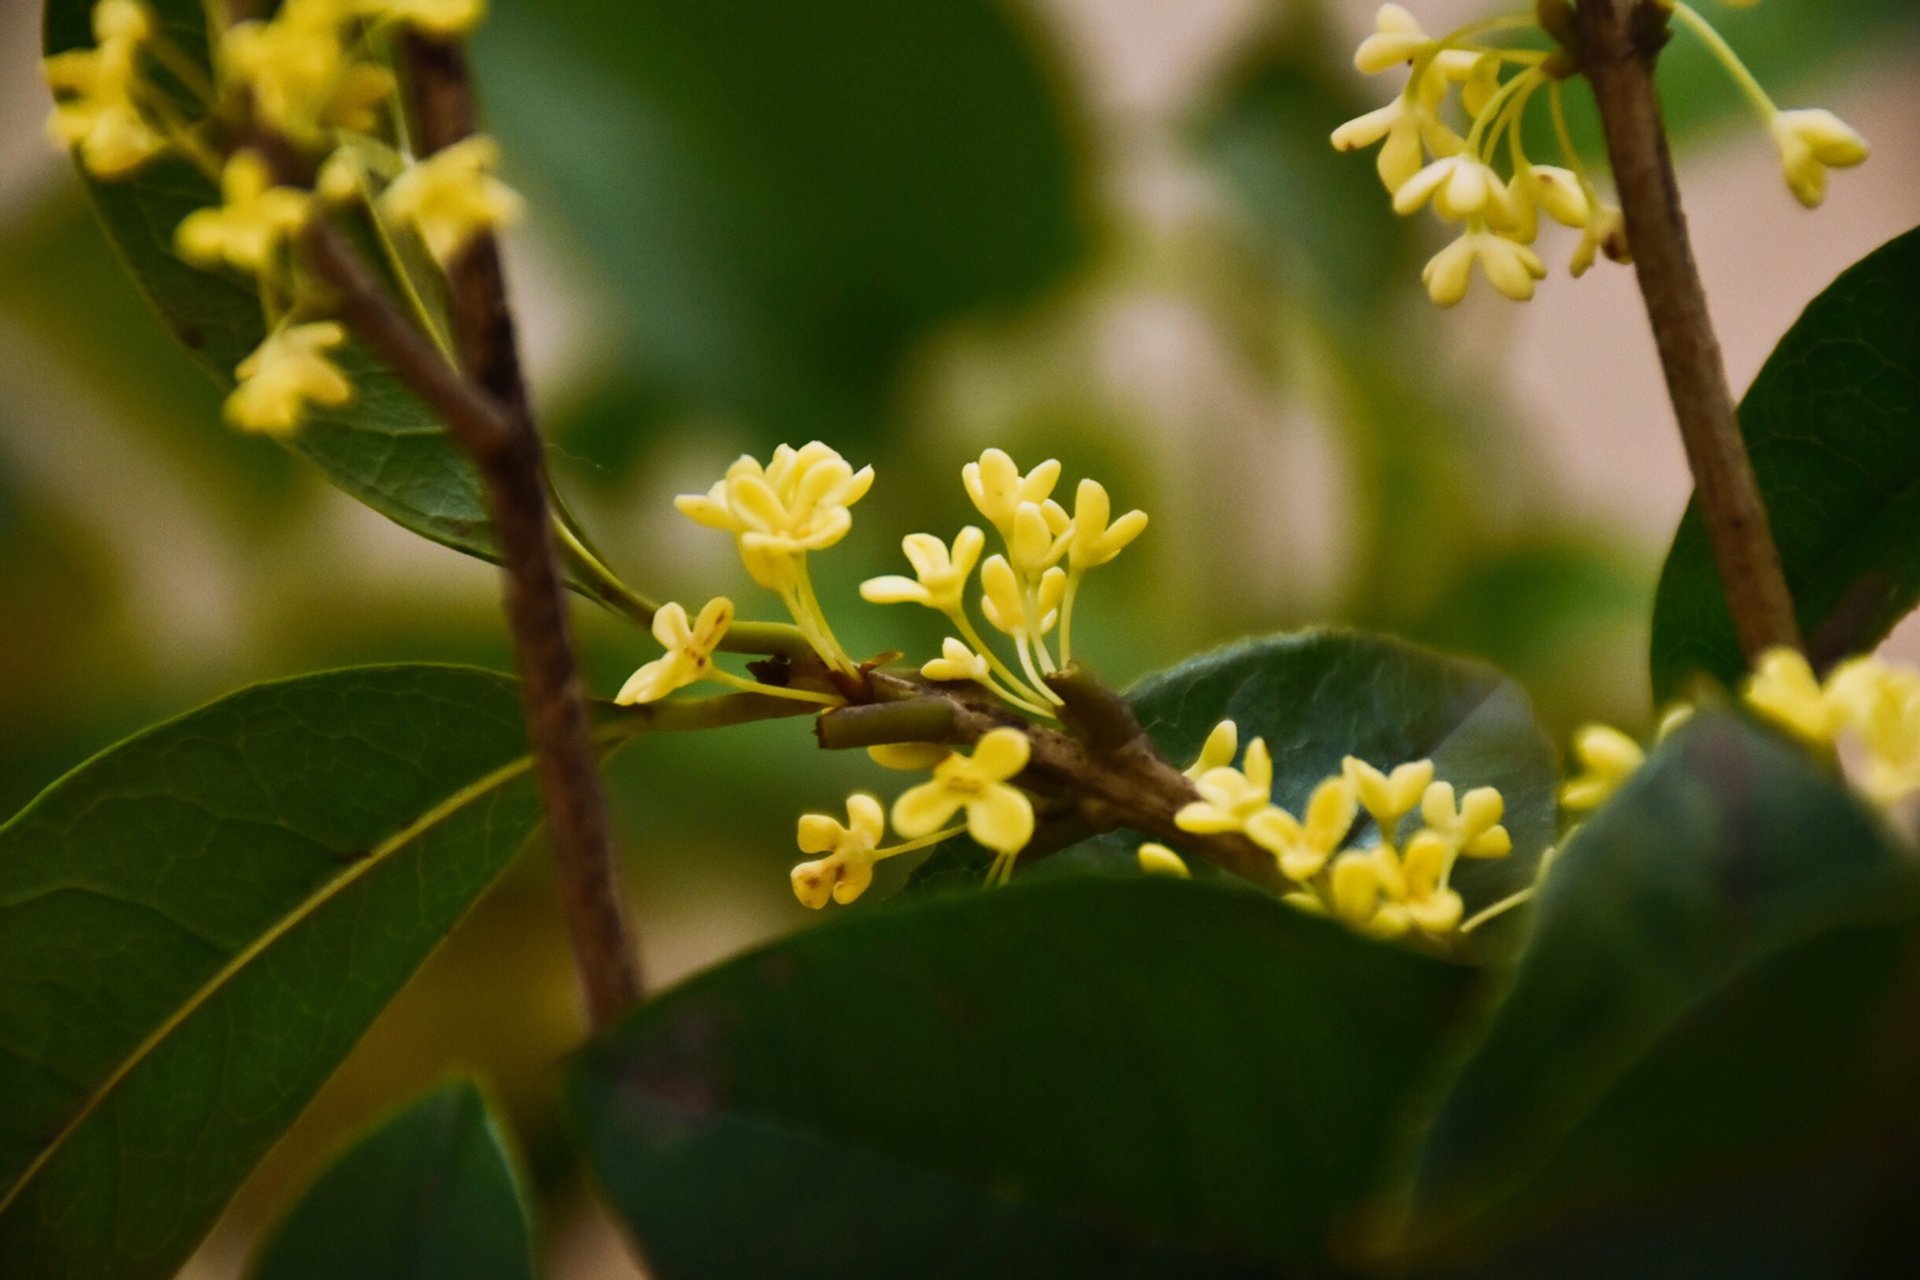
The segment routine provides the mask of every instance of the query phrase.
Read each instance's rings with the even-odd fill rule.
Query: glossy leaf
[[[319,1176],[265,1243],[253,1273],[256,1280],[530,1280],[535,1274],[528,1205],[501,1127],[474,1083],[461,1079],[439,1088],[372,1129]]]
[[[8,1276],[170,1276],[239,1184],[377,1013],[510,858],[538,818],[516,692],[509,678],[465,667],[401,666],[337,672],[251,688],[124,742],[72,772],[0,829],[0,1098],[0,1272]]]
[[[1112,1276],[1268,1275],[1296,1266],[1320,1274],[1332,1254],[1365,1239],[1366,1220],[1471,972],[1367,940],[1252,892],[1188,882],[1087,878],[1028,884],[968,897],[933,897],[853,915],[736,961],[654,1001],[591,1046],[572,1071],[567,1092],[571,1129],[610,1200],[661,1278],[729,1274],[773,1277],[1013,1274]]]
[[[1501,790],[1515,850],[1504,860],[1461,860],[1453,878],[1473,910],[1531,883],[1537,859],[1556,835],[1558,768],[1553,747],[1536,726],[1524,691],[1490,668],[1381,636],[1326,629],[1243,641],[1145,678],[1126,696],[1165,758],[1184,768],[1195,759],[1209,732],[1223,718],[1236,721],[1243,751],[1253,737],[1265,737],[1274,761],[1273,801],[1299,815],[1315,787],[1353,754],[1381,768],[1420,758],[1433,758],[1437,775],[1462,790],[1488,784]],[[1056,856],[1066,866],[1130,866],[1139,837],[1114,832]],[[953,848],[941,850],[922,869],[922,881],[942,885],[971,882],[984,863]]]
[[[1032,26],[994,0],[846,0],[823,6],[749,0],[635,5],[619,0],[542,4],[501,4],[479,36],[478,57],[495,128],[512,158],[589,251],[621,322],[622,366],[643,365],[688,406],[738,419],[763,443],[820,436],[838,444],[877,426],[913,343],[955,316],[1027,302],[1076,263],[1087,241],[1073,128]]]
[[[1470,1257],[1484,1235],[1619,1192],[1623,1166],[1645,1171],[1633,1187],[1647,1228],[1665,1213],[1655,1203],[1677,1185],[1710,1199],[1699,1184],[1665,1179],[1683,1166],[1718,1167],[1721,1191],[1734,1195],[1748,1157],[1831,1103],[1823,1095],[1855,1070],[1840,1066],[1865,1027],[1818,1046],[1829,1013],[1859,1008],[1832,963],[1821,962],[1823,991],[1775,963],[1800,944],[1830,936],[1841,950],[1880,945],[1842,932],[1911,916],[1920,899],[1915,870],[1858,804],[1795,745],[1738,720],[1709,714],[1674,737],[1572,841],[1546,881],[1528,944],[1487,1032],[1439,1109],[1424,1152],[1419,1184],[1432,1235],[1454,1237],[1447,1248]],[[1742,1061],[1715,1048],[1701,1028],[1755,1015],[1755,990],[1789,991],[1792,1002],[1739,1031],[1737,1041],[1755,1055],[1744,1079],[1721,1081],[1727,1096],[1688,1116],[1680,1100],[1704,1098],[1709,1086],[1695,1066],[1706,1051],[1722,1066]],[[1777,1101],[1793,1088],[1803,1095],[1789,1118],[1740,1105],[1764,1097]],[[1833,1078],[1796,1073],[1802,1055],[1834,1063]],[[1864,976],[1870,987],[1895,982],[1897,969],[1881,968]],[[1658,1107],[1672,1130],[1664,1135],[1650,1113],[1632,1107]],[[1628,1152],[1621,1127],[1632,1126],[1641,1147]],[[1590,1274],[1647,1274],[1629,1267]],[[1675,1092],[1662,1093],[1670,1070]]]
[[[1920,599],[1920,284],[1920,230],[1891,241],[1845,272],[1814,301],[1777,346],[1741,404],[1740,419],[1804,634],[1816,659],[1826,661],[1874,647]],[[1657,698],[1677,696],[1697,672],[1731,684],[1745,669],[1696,499],[1681,522],[1661,578],[1653,620],[1652,669]]]

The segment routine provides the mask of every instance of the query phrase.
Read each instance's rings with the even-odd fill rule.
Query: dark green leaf
[[[254,1272],[255,1280],[531,1280],[535,1274],[527,1204],[500,1126],[474,1083],[462,1079],[444,1086],[395,1115],[363,1137],[320,1176],[264,1245]]]
[[[0,1153],[0,1272],[10,1276],[170,1276],[244,1177],[396,990],[504,865],[538,817],[515,687],[506,677],[463,667],[401,666],[330,673],[246,690],[120,744],[68,775],[0,830]]]
[[[1891,241],[1845,272],[1809,306],[1771,355],[1740,406],[1740,419],[1804,634],[1816,659],[1823,662],[1873,647],[1920,599],[1920,230]],[[1732,684],[1745,668],[1696,498],[1680,524],[1660,582],[1654,614],[1651,659],[1656,698],[1674,698],[1698,672]]]
[[[1255,736],[1265,738],[1274,760],[1274,802],[1299,815],[1316,784],[1340,771],[1343,757],[1353,754],[1381,768],[1430,756],[1438,776],[1464,789],[1491,784],[1502,792],[1515,851],[1505,860],[1462,860],[1454,876],[1473,911],[1531,882],[1538,858],[1556,836],[1558,768],[1553,748],[1536,725],[1524,691],[1485,665],[1442,656],[1388,637],[1324,630],[1243,641],[1148,677],[1126,695],[1163,755],[1183,768],[1196,757],[1207,735],[1223,718],[1235,720],[1243,749]],[[1139,837],[1116,832],[1060,857],[1107,866],[1128,865]],[[942,849],[922,868],[926,882],[945,884],[972,877],[976,862],[956,849]]]
[[[1699,1011],[1785,949],[1835,930],[1911,912],[1917,898],[1915,871],[1848,793],[1814,767],[1799,747],[1742,722],[1707,713],[1680,733],[1574,838],[1548,878],[1535,914],[1534,933],[1491,1024],[1438,1113],[1422,1159],[1421,1188],[1433,1231],[1474,1242],[1490,1211],[1546,1166],[1556,1170],[1543,1186],[1605,1186],[1620,1163],[1616,1154],[1601,1156],[1613,1090],[1657,1099],[1660,1087],[1643,1082],[1664,1038],[1723,1017]],[[1754,1113],[1734,1139],[1713,1129],[1739,1118],[1718,1110],[1674,1131],[1698,1142],[1672,1163],[1730,1157],[1749,1138],[1759,1142],[1772,1120]],[[1756,1059],[1784,1072],[1819,1024],[1821,996],[1801,991],[1805,1026],[1786,1020],[1741,1033],[1749,1046],[1768,1036],[1794,1040]],[[1641,1118],[1643,1193],[1654,1196],[1666,1158]],[[1778,1074],[1754,1078],[1748,1101],[1781,1087]],[[1833,1087],[1817,1074],[1796,1078],[1808,1094]],[[1591,1165],[1570,1154],[1592,1146]],[[1644,1274],[1629,1267],[1594,1274]]]
[[[746,0],[637,5],[615,0],[501,4],[480,37],[479,60],[495,124],[514,164],[525,169],[590,251],[629,330],[630,354],[695,406],[743,418],[762,441],[845,437],[876,424],[913,342],[961,313],[1020,304],[1062,276],[1087,242],[1072,128],[1030,28],[993,0],[847,0],[823,6]]]
[[[1367,1216],[1470,977],[1469,971],[1362,939],[1258,894],[1190,882],[1085,878],[1015,886],[979,896],[929,898],[848,917],[730,964],[654,1001],[588,1050],[569,1078],[571,1127],[602,1185],[660,1276],[1263,1275],[1296,1266],[1323,1275],[1333,1255],[1365,1239]]]

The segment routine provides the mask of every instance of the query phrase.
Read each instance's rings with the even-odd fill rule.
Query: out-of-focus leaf
[[[344,671],[254,687],[122,743],[65,777],[0,830],[0,1113],[0,1272],[10,1276],[170,1276],[244,1177],[401,984],[505,864],[538,817],[516,692],[509,678],[464,667],[405,666]]]
[[[570,1126],[607,1194],[659,1275],[862,1276],[1014,1274],[1088,1276],[1325,1274],[1331,1257],[1363,1241],[1384,1173],[1469,982],[1469,971],[1367,941],[1257,894],[1195,883],[1091,878],[1031,884],[966,898],[931,898],[850,917],[743,958],[654,1001],[588,1049],[569,1077]]]
[[[265,1243],[254,1272],[255,1280],[529,1280],[535,1275],[527,1203],[500,1125],[471,1080],[446,1084],[371,1130],[321,1175]]]
[[[1370,158],[1337,153],[1328,137],[1339,124],[1378,105],[1340,69],[1346,58],[1335,54],[1314,24],[1289,26],[1284,37],[1263,43],[1231,76],[1218,101],[1199,120],[1197,141],[1203,155],[1217,167],[1249,217],[1256,249],[1272,263],[1277,279],[1291,293],[1303,293],[1320,311],[1346,317],[1373,315],[1391,291],[1405,288],[1417,272],[1420,224],[1395,214]]]
[[[1504,1238],[1548,1227],[1560,1212],[1588,1225],[1561,1240],[1570,1253],[1527,1274],[1696,1274],[1685,1270],[1598,1266],[1571,1245],[1628,1229],[1648,1234],[1622,1249],[1646,1247],[1665,1230],[1680,1238],[1701,1229],[1667,1207],[1678,1186],[1693,1204],[1724,1200],[1720,1212],[1750,1217],[1759,1230],[1771,1200],[1741,1200],[1743,1179],[1778,1160],[1773,1141],[1795,1141],[1802,1122],[1846,1110],[1831,1094],[1861,1074],[1846,1056],[1866,1040],[1898,1028],[1854,1026],[1821,1044],[1821,1031],[1862,1011],[1834,959],[1840,952],[1873,960],[1863,976],[1871,1002],[1893,986],[1913,997],[1911,953],[1903,976],[1879,940],[1834,932],[1911,918],[1920,896],[1915,870],[1841,786],[1819,772],[1796,745],[1737,720],[1706,713],[1667,744],[1575,838],[1552,869],[1536,908],[1532,937],[1490,1026],[1440,1108],[1424,1149],[1419,1185],[1430,1232],[1450,1256],[1470,1260]],[[1775,963],[1815,938],[1820,987]],[[1791,998],[1777,1011],[1753,998],[1766,989]],[[1729,1074],[1709,1086],[1703,1053]],[[1811,1058],[1832,1068],[1802,1074],[1795,1066]],[[1709,1026],[1736,1037],[1716,1048]],[[1900,1049],[1910,1059],[1915,1045],[1909,1028]]]
[[[841,442],[875,425],[910,344],[938,324],[966,311],[1020,304],[1054,281],[1076,261],[1086,242],[1074,128],[1030,28],[995,0],[848,0],[825,6],[751,0],[633,5],[620,0],[502,4],[480,38],[479,59],[495,124],[514,164],[535,174],[606,278],[638,353],[694,405],[739,416],[765,441],[821,436]]]
[[[282,509],[299,466],[282,450],[263,440],[236,435],[220,423],[220,394],[161,330],[144,320],[147,305],[79,194],[62,192],[0,241],[0,305],[85,383],[87,392],[122,412],[128,425],[149,433],[206,484],[205,500],[230,504],[239,512],[262,515]],[[33,429],[59,429],[51,424],[35,423]]]
[[[1353,754],[1385,770],[1410,759],[1433,758],[1438,778],[1452,782],[1458,790],[1495,785],[1504,797],[1514,852],[1502,860],[1462,860],[1453,881],[1473,907],[1486,905],[1531,882],[1538,858],[1556,836],[1558,768],[1554,749],[1534,721],[1526,695],[1516,684],[1481,664],[1450,658],[1390,638],[1338,631],[1314,631],[1240,642],[1148,677],[1126,695],[1144,727],[1166,758],[1183,767],[1196,758],[1208,734],[1224,718],[1235,721],[1243,749],[1255,737],[1265,738],[1274,762],[1273,802],[1301,815],[1315,785],[1341,770],[1343,757]],[[972,878],[985,864],[970,847],[955,842],[927,860],[918,882],[945,885]],[[1072,865],[1128,866],[1140,837],[1118,831],[1056,856]]]
[[[1740,421],[1802,627],[1815,660],[1824,662],[1875,646],[1920,599],[1920,293],[1920,233],[1918,229],[1888,243],[1846,271],[1809,306],[1774,350],[1740,406]],[[1658,588],[1650,656],[1656,699],[1672,698],[1696,673],[1733,683],[1745,667],[1696,498],[1681,521]]]

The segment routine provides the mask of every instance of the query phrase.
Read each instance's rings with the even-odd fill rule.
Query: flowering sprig
[[[317,213],[316,190],[330,203],[365,202],[392,277],[423,329],[448,351],[444,322],[423,300],[432,294],[397,241],[417,236],[444,267],[481,235],[518,217],[519,199],[492,175],[498,151],[489,138],[473,137],[422,159],[395,151],[383,138],[408,134],[392,126],[396,76],[368,53],[381,31],[410,27],[444,39],[469,32],[485,12],[482,0],[285,0],[270,17],[241,20],[219,31],[212,54],[213,77],[168,35],[142,0],[99,0],[92,12],[95,46],[52,54],[43,69],[57,100],[48,130],[96,180],[123,180],[165,155],[189,163],[220,188],[220,203],[190,213],[174,231],[180,258],[204,270],[238,274],[259,298],[267,336],[237,367],[225,417],[235,428],[284,436],[296,430],[313,409],[339,408],[353,396],[352,382],[324,353],[344,341],[325,291],[314,287],[290,245]],[[268,143],[221,154],[221,141],[250,134],[230,126],[243,119]]]
[[[1580,71],[1568,4],[1541,4],[1540,17],[1521,15],[1481,20],[1437,38],[1428,36],[1412,13],[1396,3],[1380,6],[1374,32],[1361,42],[1353,61],[1368,76],[1405,65],[1409,78],[1392,102],[1338,126],[1330,140],[1341,151],[1379,145],[1378,170],[1398,212],[1405,216],[1429,206],[1441,220],[1461,226],[1459,237],[1428,261],[1422,278],[1434,302],[1450,307],[1466,297],[1475,264],[1497,291],[1514,300],[1529,300],[1548,271],[1534,246],[1542,215],[1583,233],[1568,263],[1571,275],[1584,275],[1601,253],[1621,263],[1630,260],[1620,208],[1604,198],[1567,129],[1563,82]],[[1683,2],[1664,7],[1711,50],[1760,114],[1780,151],[1784,176],[1793,194],[1811,209],[1823,201],[1829,168],[1860,164],[1869,154],[1865,141],[1828,111],[1780,111],[1711,23]],[[1545,98],[1560,163],[1539,164],[1527,150],[1525,121],[1530,105]],[[1562,44],[1556,51],[1497,42],[1494,38],[1533,30]],[[1463,135],[1447,118],[1455,90],[1467,126]]]
[[[1215,727],[1192,770],[1199,798],[1175,814],[1178,828],[1198,835],[1238,830],[1270,854],[1290,890],[1283,899],[1311,913],[1330,915],[1373,937],[1396,938],[1415,932],[1432,945],[1451,946],[1474,927],[1527,898],[1517,894],[1467,921],[1463,901],[1449,881],[1458,858],[1503,858],[1511,852],[1511,838],[1502,823],[1505,803],[1495,787],[1474,788],[1457,799],[1451,783],[1435,780],[1432,760],[1406,761],[1385,772],[1354,756],[1345,757],[1341,771],[1319,782],[1299,816],[1272,802],[1272,757],[1263,739],[1253,739],[1239,768],[1230,763],[1239,736],[1232,720]],[[1172,851],[1158,845],[1140,852],[1142,868],[1167,872]],[[1375,842],[1352,844],[1362,809],[1372,819]],[[1418,811],[1421,821],[1409,829],[1408,819]]]
[[[943,657],[923,669],[930,679],[971,679],[1023,713],[1052,716],[1061,702],[1045,679],[1071,662],[1071,621],[1080,583],[1088,571],[1110,562],[1146,528],[1147,514],[1135,509],[1113,520],[1107,489],[1090,478],[1078,483],[1072,515],[1051,496],[1061,474],[1061,463],[1049,458],[1023,474],[1008,453],[991,447],[961,469],[963,485],[974,506],[999,535],[1005,551],[981,559],[986,537],[975,525],[963,528],[950,546],[931,534],[910,534],[902,544],[916,577],[889,575],[868,580],[861,588],[863,597],[874,603],[917,603],[942,613],[960,634],[944,646]],[[976,563],[980,571],[980,610],[990,626],[1011,639],[1020,671],[1001,658],[973,624],[965,605],[966,585]],[[1058,661],[1048,645],[1048,636],[1058,629]]]

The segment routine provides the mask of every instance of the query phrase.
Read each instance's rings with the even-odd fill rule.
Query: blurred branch
[[[1577,15],[1581,65],[1595,92],[1635,267],[1710,540],[1742,648],[1750,660],[1771,646],[1801,646],[1793,604],[1744,442],[1687,231],[1653,75],[1657,55],[1667,36],[1667,9],[1652,0],[1579,0]]]

